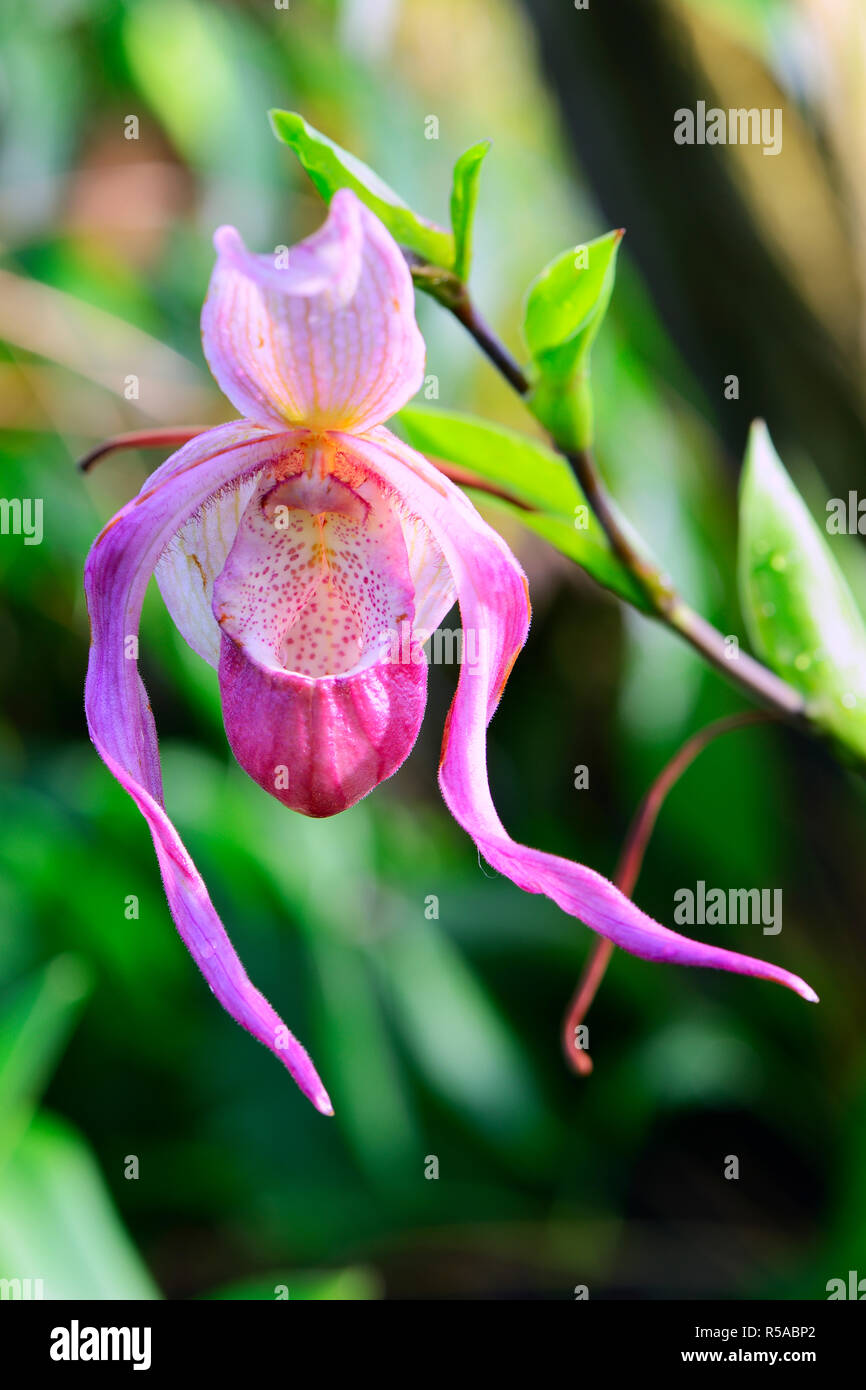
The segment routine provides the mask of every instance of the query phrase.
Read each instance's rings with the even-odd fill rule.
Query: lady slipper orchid
[[[319,1111],[332,1114],[331,1102],[306,1052],[246,975],[195,867],[164,807],[155,722],[129,646],[151,574],[182,636],[217,672],[228,739],[238,761],[255,781],[290,809],[327,817],[352,805],[403,764],[415,741],[425,709],[427,668],[421,646],[457,599],[464,632],[476,634],[476,661],[463,664],[443,739],[440,783],[445,802],[488,862],[526,892],[547,894],[564,910],[621,947],[646,959],[715,967],[779,981],[810,1000],[816,997],[803,981],[776,966],[687,939],[651,920],[598,872],[512,841],[500,822],[487,784],[486,730],[529,629],[527,582],[517,560],[453,481],[390,433],[382,423],[408,401],[423,381],[424,345],[415,321],[412,282],[404,258],[384,226],[350,191],[336,192],[323,227],[291,250],[286,261],[248,253],[235,229],[221,228],[215,236],[217,259],[202,317],[204,351],[215,378],[242,418],[199,434],[161,465],[94,542],[85,572],[92,632],[85,704],[91,737],[108,768],[134,799],[151,830],[169,905],[180,934],[221,1005],[280,1059]]]

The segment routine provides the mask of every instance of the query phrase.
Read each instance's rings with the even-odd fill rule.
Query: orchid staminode
[[[216,380],[242,418],[201,433],[162,464],[94,541],[84,576],[93,635],[86,689],[87,722],[96,749],[148,821],[173,919],[209,986],[225,1009],[280,1059],[318,1111],[332,1113],[330,1100],[307,1053],[245,973],[199,875],[164,807],[155,722],[127,640],[138,631],[144,592],[153,574],[180,634],[218,673],[227,738],[239,763],[260,786],[293,810],[321,818],[348,808],[397,770],[414,746],[425,709],[427,666],[420,648],[457,600],[464,633],[475,633],[477,660],[462,666],[443,741],[439,783],[445,802],[491,866],[527,892],[548,894],[563,910],[628,951],[651,960],[713,967],[774,980],[813,1000],[816,995],[801,979],[773,965],[687,939],[652,920],[602,876],[580,864],[517,844],[505,832],[491,799],[486,766],[486,730],[528,631],[530,612],[525,574],[501,537],[485,522],[459,487],[382,425],[421,387],[425,347],[416,323],[411,276],[399,248],[380,222],[349,190],[335,193],[325,225],[281,259],[250,254],[232,227],[216,233],[217,260],[202,316],[203,349]]]

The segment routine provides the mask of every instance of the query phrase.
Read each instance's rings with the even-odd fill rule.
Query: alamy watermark
[[[0,498],[0,535],[8,535],[23,536],[24,545],[40,545],[43,538],[43,499],[39,498],[10,499]]]
[[[49,1356],[54,1361],[118,1361],[131,1362],[133,1371],[148,1370],[151,1365],[152,1328],[148,1327],[113,1326],[115,1327],[81,1325],[77,1319],[73,1319],[68,1327],[61,1325],[52,1329]]]
[[[13,1301],[44,1300],[43,1278],[0,1278],[0,1300],[4,1301],[8,1300]]]
[[[827,501],[826,506],[827,513],[826,528],[828,534],[855,534],[866,535],[866,498],[861,498],[856,491],[850,490],[846,499],[834,498]]]
[[[866,1300],[866,1278],[861,1278],[856,1270],[848,1270],[847,1279],[840,1277],[831,1278],[825,1285],[828,1301],[841,1300],[851,1300],[862,1301]]]
[[[487,669],[490,643],[487,629],[463,628],[454,630],[439,628],[432,633],[424,647],[417,641],[410,623],[404,622],[397,628],[383,632],[379,639],[380,660],[396,664],[455,664],[467,666],[472,673]]]
[[[735,889],[707,888],[706,881],[699,880],[694,890],[680,887],[674,894],[674,921],[679,925],[762,925],[764,935],[776,935],[782,930],[782,889]]]
[[[782,151],[782,108],[707,108],[707,102],[697,101],[695,110],[681,107],[674,112],[674,141],[679,145],[746,145],[761,145],[763,156],[776,156]]]

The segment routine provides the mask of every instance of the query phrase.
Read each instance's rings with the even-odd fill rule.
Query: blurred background
[[[144,613],[140,663],[160,729],[168,805],[249,971],[315,1057],[338,1112],[326,1122],[212,1000],[173,929],[145,824],[89,746],[81,707],[88,635],[80,572],[92,538],[162,456],[121,454],[82,478],[74,460],[105,435],[151,425],[215,423],[234,414],[205,370],[197,327],[218,223],[233,222],[256,249],[295,241],[322,221],[322,203],[266,122],[267,107],[292,108],[373,166],[416,210],[445,223],[451,164],[469,143],[494,138],[482,177],[473,286],[479,304],[516,352],[524,287],[554,253],[614,226],[627,227],[614,303],[595,353],[599,460],[621,503],[693,602],[726,633],[743,633],[734,579],[737,468],[750,418],[765,416],[786,464],[821,518],[826,498],[863,488],[866,457],[866,17],[860,0],[602,0],[581,11],[567,0],[257,0],[6,0],[0,74],[0,493],[45,500],[42,544],[0,536],[0,1278],[42,1278],[46,1297],[135,1298],[291,1298],[565,1299],[585,1284],[591,1298],[824,1297],[828,1279],[866,1272],[863,786],[813,746],[780,729],[748,729],[710,748],[668,798],[635,895],[642,907],[671,924],[676,889],[695,885],[782,888],[785,929],[696,926],[693,934],[771,959],[808,979],[823,999],[815,1008],[766,983],[616,957],[589,1020],[595,1074],[577,1081],[560,1058],[560,1018],[594,937],[550,904],[489,873],[438,798],[435,766],[455,670],[433,666],[426,724],[409,764],[365,802],[332,821],[309,822],[272,802],[233,764],[222,729],[215,674],[182,644],[153,590]],[[540,541],[510,523],[507,534],[531,577],[535,623],[490,733],[491,780],[504,822],[515,837],[612,873],[626,827],[645,787],[689,733],[742,701],[671,636],[622,608]],[[528,415],[445,312],[426,300],[418,306],[440,402],[531,433]],[[675,146],[673,111],[696,104],[783,109],[783,149]],[[860,598],[866,593],[862,540],[832,538]]]

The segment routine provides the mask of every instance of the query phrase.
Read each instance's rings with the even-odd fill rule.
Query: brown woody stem
[[[207,426],[178,428],[159,428],[122,434],[110,438],[97,446],[79,460],[77,466],[80,471],[86,472],[97,462],[114,452],[139,449],[171,447],[185,444],[204,431]],[[437,468],[457,483],[505,500],[520,509],[528,511],[536,510],[528,504],[514,497],[506,490],[469,470],[441,459],[434,458]]]
[[[748,653],[737,651],[733,657],[722,633],[689,606],[676,591],[669,578],[651,560],[637,550],[623,528],[590,449],[577,451],[562,449],[553,438],[553,446],[567,459],[592,511],[602,527],[612,549],[644,593],[655,617],[683,637],[712,665],[749,696],[791,723],[806,725],[805,702],[801,694]],[[437,297],[464,326],[487,357],[518,394],[526,399],[532,387],[528,377],[474,306],[464,285]]]

